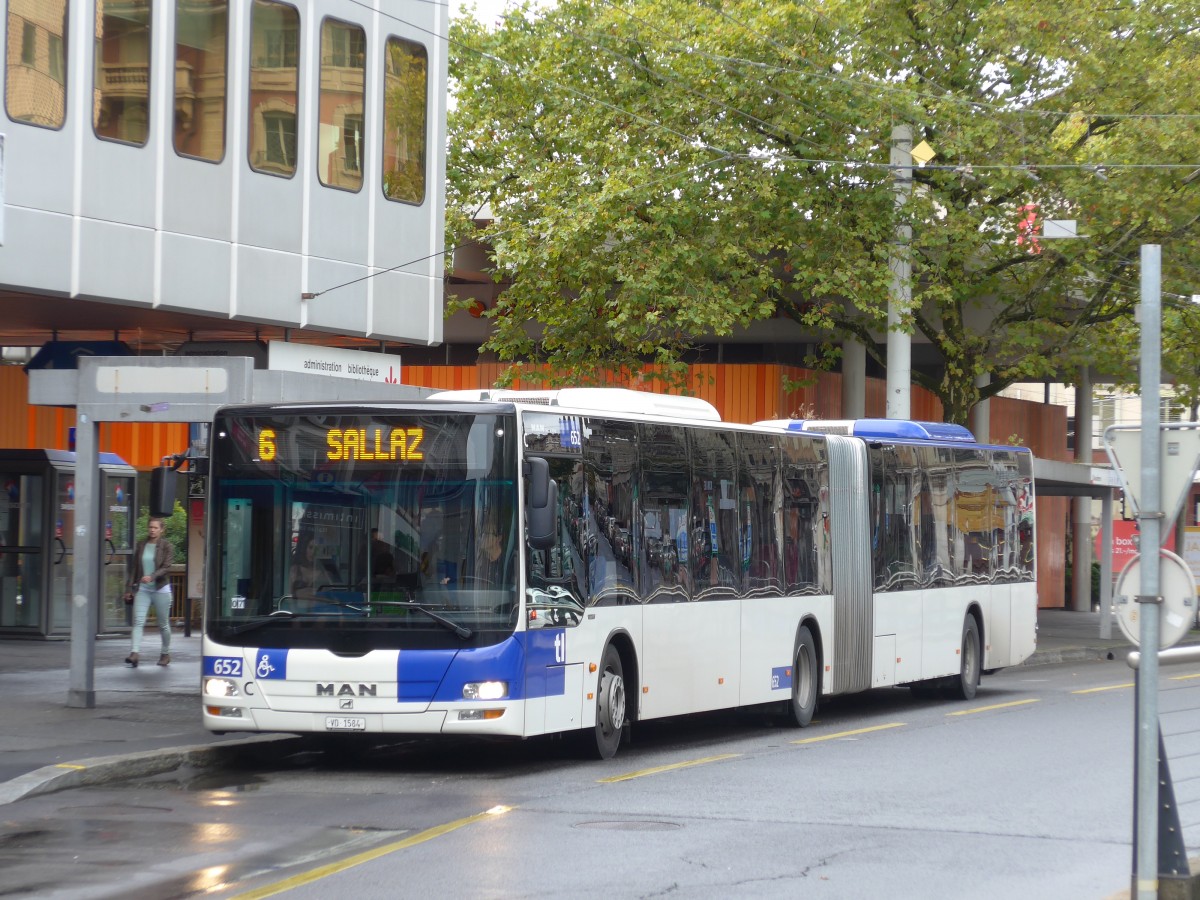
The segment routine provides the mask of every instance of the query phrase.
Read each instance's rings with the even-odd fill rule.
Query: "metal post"
[[[892,280],[888,312],[886,388],[886,417],[890,419],[909,419],[911,415],[911,336],[901,322],[911,307],[911,268],[909,257],[912,229],[904,218],[903,209],[912,190],[912,133],[909,125],[898,125],[893,128],[891,158],[895,183],[895,206],[897,214],[897,224],[895,230],[895,250],[890,261]]]
[[[854,338],[846,338],[842,345],[842,419],[859,419],[865,417],[866,365],[866,347]]]
[[[1142,653],[1137,686],[1135,813],[1136,817],[1135,848],[1136,868],[1132,893],[1139,900],[1156,900],[1158,893],[1157,775],[1158,771],[1158,650],[1160,642],[1160,595],[1161,487],[1158,465],[1161,445],[1159,399],[1161,376],[1161,248],[1155,244],[1141,247],[1141,349],[1140,372],[1141,396],[1141,499],[1139,511],[1142,594],[1136,598],[1141,606],[1139,643]]]
[[[1073,595],[1073,608],[1077,611],[1091,611],[1092,515],[1092,497],[1080,496],[1072,499]],[[1092,465],[1092,382],[1087,365],[1082,366],[1077,377],[1075,397],[1075,462],[1084,465]]]
[[[98,425],[88,414],[79,412],[76,428],[74,560],[71,603],[71,641],[68,707],[94,708],[96,704],[94,685],[95,639],[99,619],[99,538],[100,502],[98,454]]]
[[[1102,498],[1101,531],[1101,543],[1102,551],[1100,555],[1101,574],[1100,583],[1100,607],[1101,615],[1099,633],[1100,638],[1107,640],[1112,637],[1112,597],[1113,587],[1112,564],[1113,520],[1113,490],[1106,490]]]

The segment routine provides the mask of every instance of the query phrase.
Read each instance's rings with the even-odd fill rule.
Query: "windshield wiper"
[[[223,630],[225,635],[230,636],[246,633],[276,622],[281,618],[290,619],[296,618],[296,614],[289,610],[279,609],[265,616],[261,616],[254,620],[235,626],[225,626]]]
[[[416,610],[442,625],[463,640],[469,639],[473,634],[472,629],[436,613],[416,601],[397,601],[386,604],[391,606]]]

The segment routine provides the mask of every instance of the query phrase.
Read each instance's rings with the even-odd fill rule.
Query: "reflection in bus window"
[[[252,12],[249,87],[249,131],[248,150],[250,167],[256,171],[290,177],[296,171],[299,64],[299,14],[294,7],[272,0],[255,0]]]
[[[6,112],[11,120],[58,129],[64,124],[66,104],[65,60],[63,51],[68,13],[68,0],[11,0],[8,4],[5,85]]]
[[[689,433],[693,481],[689,559],[692,580],[693,600],[737,597],[741,591],[741,562],[738,537],[738,517],[736,491],[736,459],[733,434],[697,429]]]
[[[96,17],[93,120],[94,131],[98,138],[142,146],[146,143],[149,131],[151,20],[151,3],[123,5],[116,7],[105,5]]]
[[[592,551],[590,603],[608,605],[638,602],[635,574],[636,568],[632,544],[632,528],[634,479],[637,468],[637,443],[636,426],[630,423],[592,419],[586,421],[584,430],[589,436],[585,446],[585,486],[589,502],[589,546]]]
[[[323,185],[355,191],[361,189],[363,176],[363,125],[366,37],[362,27],[327,18],[322,24],[317,166],[318,176]]]
[[[386,44],[384,85],[383,188],[385,196],[393,200],[417,204],[423,201],[425,194],[425,144],[427,97],[427,53],[423,46],[391,36]]]
[[[647,423],[639,426],[641,450],[641,531],[639,545],[643,563],[641,597],[648,602],[671,602],[689,599],[688,552],[690,469],[684,430],[676,425]]]

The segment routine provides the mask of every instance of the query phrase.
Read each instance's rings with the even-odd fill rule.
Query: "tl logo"
[[[559,632],[554,639],[554,655],[556,663],[565,663],[565,632]]]

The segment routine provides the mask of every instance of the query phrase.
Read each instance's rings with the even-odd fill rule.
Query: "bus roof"
[[[563,388],[552,390],[526,390],[484,389],[443,391],[432,394],[426,399],[434,401],[441,400],[510,402],[518,404],[568,408],[575,412],[618,413],[630,413],[668,418],[720,422],[720,414],[713,405],[699,398],[632,390],[621,388]]]
[[[965,427],[953,424],[890,419],[826,420],[788,420],[757,421],[756,425],[785,431],[849,435],[869,439],[873,439],[971,444],[977,443],[974,435]]]

